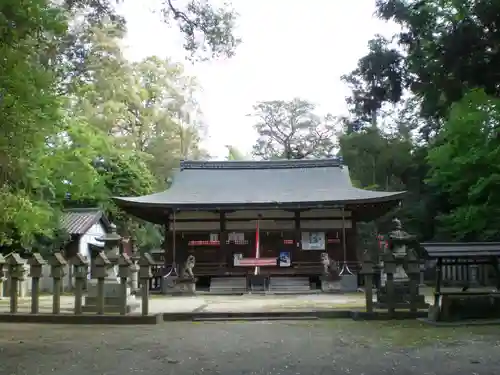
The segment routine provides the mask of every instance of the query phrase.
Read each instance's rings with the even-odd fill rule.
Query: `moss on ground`
[[[333,319],[331,320],[294,322],[289,324],[302,324],[312,326],[323,326],[325,329],[332,330],[332,334],[349,337],[351,341],[359,345],[380,345],[388,347],[416,348],[435,345],[442,346],[447,346],[458,345],[462,342],[486,341],[490,341],[497,344],[500,343],[500,325],[476,326],[444,327],[436,327],[415,320],[393,321],[355,321],[347,319]]]

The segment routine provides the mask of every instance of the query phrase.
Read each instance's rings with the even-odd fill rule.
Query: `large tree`
[[[498,193],[500,186],[500,140],[498,133],[500,126],[500,100],[486,95],[482,90],[474,90],[453,106],[449,117],[429,153],[428,160],[431,170],[428,182],[435,191],[440,194],[446,204],[442,205],[439,217],[441,235],[458,240],[500,240],[500,197]]]
[[[432,164],[436,162],[436,147],[450,147],[439,132],[449,133],[450,121],[458,122],[451,110],[454,103],[460,103],[465,94],[473,88],[480,88],[491,98],[498,97],[500,53],[496,47],[499,43],[499,2],[489,0],[470,2],[447,0],[377,0],[377,13],[380,18],[393,21],[402,26],[402,31],[389,40],[377,37],[369,44],[368,53],[360,59],[357,67],[343,78],[353,91],[347,100],[351,110],[345,122],[346,134],[359,133],[356,139],[361,140],[369,135],[365,129],[370,126],[385,129],[402,122],[411,125],[405,129],[397,128],[398,138],[407,138],[411,145],[410,150],[404,148],[394,154],[395,159],[410,161],[400,180],[410,194],[399,213],[423,239],[429,239],[444,233],[457,237],[457,225],[467,226],[466,215],[459,220],[460,215],[455,212],[450,217],[450,207],[457,209],[467,203],[450,202],[449,185],[438,187],[437,169],[433,169],[431,182],[426,183],[425,178]],[[380,155],[380,151],[372,143],[372,149],[361,163],[357,158],[351,158],[351,173],[363,179],[369,163]],[[450,173],[459,185],[468,186],[472,181],[466,176]],[[355,155],[369,149],[358,144],[354,149],[345,149],[345,141],[343,150]],[[474,225],[474,234],[464,231],[470,238],[479,238],[480,227]],[[442,176],[447,176],[447,169],[440,168]],[[460,200],[466,200],[464,194],[455,196]],[[488,227],[477,221],[482,227],[488,233]],[[451,217],[458,220],[451,226]],[[412,130],[419,129],[419,137]]]
[[[322,118],[315,113],[315,105],[302,99],[297,98],[290,101],[281,101],[281,100],[261,102],[255,105],[252,116],[256,121],[254,126],[259,136],[253,150],[254,156],[264,159],[296,159],[331,156],[334,151],[334,144],[335,129],[333,116],[328,115]]]
[[[1,196],[3,207],[0,217],[0,246],[15,246],[32,247],[43,238],[57,234],[58,216],[62,207],[68,204],[98,204],[110,211],[119,224],[123,223],[135,235],[147,226],[131,226],[128,218],[110,206],[110,196],[147,194],[165,185],[166,174],[181,157],[205,157],[205,152],[198,147],[202,136],[198,107],[192,99],[196,85],[192,79],[184,74],[181,66],[170,61],[153,58],[132,65],[123,58],[117,42],[124,32],[126,23],[115,12],[113,0],[67,0],[60,2],[30,0],[19,4],[8,0],[0,5],[0,41],[2,56],[0,64],[0,85],[3,89],[0,103],[2,126],[0,141]],[[207,2],[192,1],[183,9],[173,2],[165,3],[166,18],[177,22],[186,37],[186,48],[192,59],[232,55],[239,40],[231,35],[235,15],[230,8],[215,8]]]
[[[65,32],[66,24],[63,14],[44,0],[28,0],[21,6],[15,1],[3,1],[0,5],[0,47],[2,59],[0,61],[0,121],[2,125],[0,132],[0,200],[2,204],[2,212],[0,216],[0,245],[15,242],[27,243],[31,241],[35,233],[47,232],[55,219],[51,207],[51,200],[53,196],[53,185],[57,181],[50,181],[45,174],[46,165],[40,163],[38,158],[46,147],[46,139],[61,129],[61,117],[55,83],[55,75],[51,67],[51,62],[44,59],[44,51],[52,49],[58,37]]]

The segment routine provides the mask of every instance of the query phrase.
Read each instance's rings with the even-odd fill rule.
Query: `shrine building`
[[[195,275],[203,285],[210,285],[211,290],[234,290],[238,288],[243,292],[249,288],[250,274],[267,278],[267,283],[276,290],[290,285],[305,290],[316,284],[323,271],[321,253],[327,253],[331,259],[337,261],[343,272],[350,272],[357,267],[356,226],[359,221],[370,221],[384,215],[399,204],[406,192],[384,192],[359,189],[352,185],[347,167],[336,159],[302,160],[247,161],[181,161],[179,170],[174,174],[170,188],[166,191],[144,196],[115,198],[116,204],[127,213],[147,221],[165,226],[164,257],[166,274],[170,273],[191,254],[196,258]]]

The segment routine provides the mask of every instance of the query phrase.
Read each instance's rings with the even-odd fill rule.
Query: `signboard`
[[[237,243],[241,243],[245,241],[245,238],[244,233],[231,232],[229,233],[228,234],[228,241],[231,242]]]
[[[302,246],[302,250],[325,250],[325,233],[323,232],[302,232],[302,242],[301,240]]]
[[[237,267],[237,266],[244,267],[251,267],[272,266],[276,266],[277,264],[277,258],[243,258],[243,256],[241,253],[238,253],[234,254],[234,266]]]
[[[291,265],[291,259],[290,252],[286,252],[282,251],[284,252],[280,252],[279,259],[279,266],[282,267],[290,267]]]

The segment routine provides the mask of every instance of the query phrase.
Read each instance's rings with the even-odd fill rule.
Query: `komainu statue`
[[[180,273],[180,277],[183,278],[190,279],[194,279],[195,277],[193,273],[193,271],[195,264],[195,256],[193,255],[189,255],[182,268]]]
[[[331,260],[331,259],[328,254],[329,253],[323,252],[325,253],[321,253],[321,261],[323,266],[323,270],[324,276],[334,276],[338,275],[338,263],[335,261]]]

